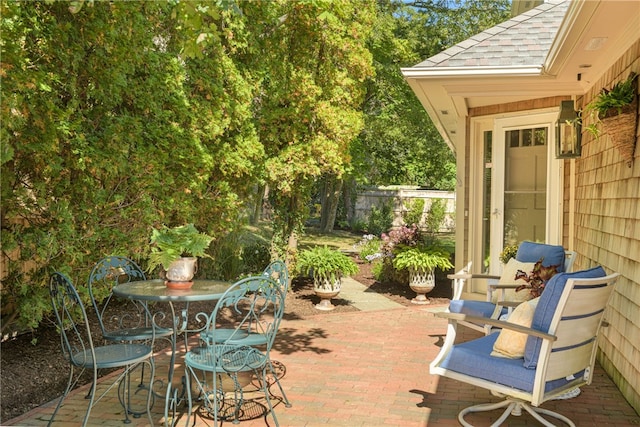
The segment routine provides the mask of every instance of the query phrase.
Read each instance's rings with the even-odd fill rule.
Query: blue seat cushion
[[[524,368],[522,358],[514,359],[490,356],[499,333],[497,332],[487,336],[460,344],[454,346],[441,365],[444,368],[467,375],[508,386],[527,392],[532,393],[536,370]],[[569,381],[564,378],[548,382],[545,386],[545,391],[547,392],[566,385]],[[575,374],[576,378],[582,376],[583,371]]]
[[[523,241],[519,246],[515,257],[517,261],[524,262],[536,262],[543,258],[542,265],[546,267],[554,265],[558,265],[557,272],[564,272],[565,251],[564,247],[560,245],[552,245],[527,241]]]
[[[487,301],[465,300],[450,300],[449,311],[453,313],[458,313],[489,318],[493,313],[496,305]],[[503,307],[501,314],[506,314],[508,309]]]
[[[555,275],[550,279],[541,295],[533,317],[531,328],[544,332],[548,332],[551,322],[556,310],[560,297],[563,292],[568,279],[587,278],[597,278],[606,276],[604,269],[599,266],[597,267],[571,273],[559,273]],[[542,343],[542,339],[537,337],[529,336],[525,347],[524,364],[525,368],[535,369],[540,352]]]

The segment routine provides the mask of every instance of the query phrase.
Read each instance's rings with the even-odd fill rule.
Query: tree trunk
[[[268,194],[268,187],[265,183],[265,185],[258,185],[257,187],[255,200],[253,214],[251,218],[251,224],[256,225],[263,217],[264,212],[263,205],[266,202]]]
[[[355,204],[353,200],[352,201],[352,196],[355,195],[355,181],[351,176],[343,186],[343,198],[345,206],[346,220],[349,225],[353,225],[353,223],[355,216]]]
[[[337,212],[337,208],[343,184],[342,180],[332,176],[326,178],[323,192],[321,221],[320,223],[322,232],[331,232],[334,228]]]

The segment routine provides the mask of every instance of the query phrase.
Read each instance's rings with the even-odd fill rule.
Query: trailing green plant
[[[211,257],[205,252],[214,238],[204,233],[199,232],[193,224],[185,225],[171,228],[164,226],[160,229],[153,229],[151,237],[152,248],[148,258],[148,271],[152,271],[157,267],[161,265],[166,271],[172,262],[181,257]]]
[[[393,264],[396,269],[403,269],[425,271],[430,271],[436,269],[445,270],[453,268],[450,258],[450,254],[444,250],[439,248],[426,247],[422,246],[402,247],[397,253],[393,259]]]
[[[601,92],[585,107],[585,111],[591,114],[595,121],[585,128],[597,138],[600,132],[597,126],[600,120],[618,115],[623,113],[626,107],[632,104],[636,96],[635,81],[639,75],[631,73],[626,80],[617,82],[610,90],[603,88]]]
[[[315,246],[315,247],[301,251],[298,256],[296,263],[295,271],[299,274],[311,276],[316,280],[328,279],[332,282],[344,276],[348,276],[358,272],[358,266],[350,257],[336,249],[332,249],[326,246]]]

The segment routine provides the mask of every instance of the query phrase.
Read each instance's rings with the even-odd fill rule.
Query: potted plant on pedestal
[[[332,310],[335,308],[331,303],[331,298],[337,296],[341,288],[341,278],[358,272],[358,266],[350,257],[337,250],[331,249],[325,246],[317,246],[310,249],[304,250],[299,254],[296,265],[296,270],[298,273],[313,277],[314,281],[314,290],[321,300],[315,307],[321,310]]]
[[[210,257],[206,252],[213,238],[207,234],[199,232],[193,224],[169,228],[165,226],[160,229],[153,229],[151,237],[152,246],[148,261],[148,271],[152,271],[159,266],[163,267],[167,281],[167,286],[174,289],[183,289],[192,287],[192,279],[196,269],[197,257]]]
[[[611,137],[613,143],[620,151],[628,166],[632,165],[635,147],[638,110],[637,74],[631,73],[628,78],[615,84],[610,90],[604,89],[585,107],[586,111],[592,112],[595,122],[585,128],[598,138],[600,134],[600,130],[597,125],[601,125],[603,131]]]
[[[446,250],[420,245],[418,246],[408,246],[400,248],[395,255],[393,259],[393,266],[397,269],[407,269],[409,273],[409,286],[418,295],[410,301],[415,304],[429,304],[429,300],[424,295],[435,288],[435,281],[434,270],[437,268],[444,270],[454,267],[450,261],[450,255]]]

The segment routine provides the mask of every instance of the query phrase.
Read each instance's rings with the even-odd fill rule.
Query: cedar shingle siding
[[[611,325],[602,329],[599,361],[634,408],[640,414],[640,167],[639,150],[637,144],[639,137],[636,132],[636,149],[633,164],[629,168],[606,134],[596,140],[589,132],[584,132],[582,157],[576,162],[575,246],[578,256],[574,269],[581,269],[600,264],[608,270],[621,273],[612,302],[604,317]],[[638,41],[595,83],[579,104],[584,106],[604,88],[609,88],[616,82],[626,79],[631,71],[640,73],[640,41]],[[569,190],[566,180],[565,195]],[[590,118],[585,117],[586,125]]]

